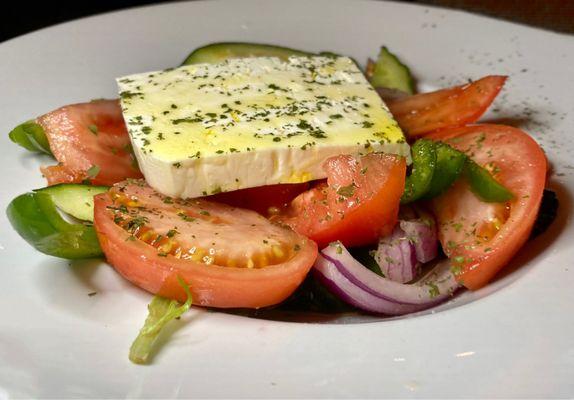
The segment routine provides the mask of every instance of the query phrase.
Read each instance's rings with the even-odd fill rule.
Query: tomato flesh
[[[476,198],[465,181],[460,180],[444,194],[433,200],[432,205],[439,227],[439,238],[446,254],[453,260],[459,281],[470,289],[478,289],[490,281],[500,269],[505,266],[527,240],[535,221],[544,190],[547,165],[545,155],[537,143],[527,134],[516,128],[498,125],[476,125],[448,130],[434,136],[468,155],[476,162],[490,171],[495,178],[513,193],[514,198],[506,203],[485,203]]]
[[[296,196],[309,189],[309,183],[302,183],[300,184],[284,184],[270,185],[244,189],[212,195],[208,199],[212,201],[220,202],[226,204],[236,207],[253,210],[265,216],[275,214],[286,207]]]
[[[141,178],[142,176],[133,158],[129,136],[122,115],[122,110],[117,100],[98,100],[88,103],[74,104],[63,107],[39,117],[37,121],[43,128],[48,139],[51,151],[60,164],[42,168],[42,172],[47,179],[49,185],[61,183],[79,183],[87,179],[98,185],[111,185],[127,178]]]
[[[167,297],[183,301],[186,295],[177,280],[178,275],[190,285],[194,304],[215,307],[241,307],[256,308],[277,304],[289,296],[300,284],[316,259],[317,247],[313,242],[289,229],[273,224],[255,212],[204,200],[179,200],[160,195],[141,181],[130,181],[115,185],[109,192],[95,197],[95,226],[102,249],[111,265],[126,278],[143,289]]]
[[[411,96],[388,102],[389,109],[405,133],[412,137],[423,136],[428,133],[436,130],[466,125],[477,121],[491,104],[503,86],[506,80],[506,76],[488,76],[471,83],[437,91]]]
[[[316,241],[320,248],[331,242],[338,240],[347,246],[355,246],[373,243],[380,237],[390,233],[396,223],[400,198],[404,190],[406,167],[405,159],[394,155],[378,154],[370,154],[358,159],[347,154],[328,159],[324,165],[328,177],[326,181],[296,197],[285,211],[272,218],[292,227],[296,231]]]

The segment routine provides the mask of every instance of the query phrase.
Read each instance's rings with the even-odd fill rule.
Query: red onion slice
[[[438,241],[435,223],[432,217],[426,217],[424,216],[417,219],[409,220],[400,220],[391,235],[381,238],[376,251],[373,256],[380,267],[385,277],[395,282],[404,283],[410,282],[416,278],[420,269],[420,263],[426,263],[436,258],[438,251]]]
[[[318,277],[322,281],[345,301],[363,310],[390,315],[401,315],[429,308],[449,298],[459,286],[450,270],[451,264],[449,260],[440,261],[425,277],[413,284],[404,284],[388,280],[376,274],[365,267],[353,258],[343,245],[336,243],[323,249],[314,267]]]
[[[419,265],[415,248],[411,240],[403,229],[397,225],[391,235],[382,238],[379,242],[377,250],[374,254],[374,259],[378,264],[384,276],[392,281],[402,283],[410,282],[417,276],[419,269]]]
[[[319,254],[314,266],[313,272],[315,277],[332,292],[342,300],[360,309],[374,313],[390,315],[402,315],[418,311],[423,309],[421,306],[400,304],[374,296],[354,284],[345,277],[337,268],[334,263],[328,260]]]
[[[417,220],[401,220],[399,223],[400,228],[406,235],[409,241],[413,245],[416,255],[417,260],[422,263],[426,263],[436,258],[438,251],[438,240],[436,228],[434,221],[419,219]]]

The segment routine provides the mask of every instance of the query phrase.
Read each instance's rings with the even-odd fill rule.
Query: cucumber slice
[[[212,64],[235,58],[262,57],[278,57],[283,60],[287,59],[291,56],[311,56],[315,54],[285,47],[271,45],[251,43],[229,42],[223,42],[207,45],[199,48],[190,53],[181,65],[188,65],[202,63],[207,63]]]
[[[77,259],[101,256],[102,252],[93,224],[94,209],[93,196],[107,191],[108,187],[74,184],[60,184],[26,193],[15,198],[9,205],[6,212],[12,226],[24,240],[38,250],[46,254],[67,259]],[[64,219],[60,211],[64,212],[82,221],[74,221],[70,222]]]
[[[79,259],[97,257],[103,255],[94,226],[90,223],[70,223],[63,219],[49,194],[40,192],[31,192],[16,197],[8,206],[6,213],[9,221],[16,232],[28,243],[42,253],[53,256],[68,259]]]
[[[381,87],[399,90],[408,94],[413,94],[415,91],[415,87],[414,80],[410,72],[409,68],[400,61],[397,56],[390,52],[387,48],[383,46],[380,52],[377,60],[374,66],[373,73],[370,79],[371,84],[375,87]]]
[[[48,194],[55,206],[62,211],[78,219],[93,222],[94,210],[94,206],[93,197],[98,194],[107,192],[109,188],[104,186],[96,186],[76,184],[60,184],[33,191],[36,193]]]

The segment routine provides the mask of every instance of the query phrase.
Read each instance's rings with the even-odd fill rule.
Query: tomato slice
[[[487,76],[477,81],[460,86],[407,97],[387,103],[391,112],[405,133],[412,137],[422,136],[435,130],[466,125],[477,121],[491,104],[503,86],[508,77],[502,76]]]
[[[303,193],[293,200],[289,207],[278,215],[271,218],[290,226],[296,231],[316,241],[320,248],[333,241],[340,240],[345,246],[355,246],[369,244],[377,241],[379,237],[390,233],[396,223],[400,199],[404,190],[406,167],[405,159],[394,155],[378,154],[370,154],[358,159],[349,155],[336,156],[327,160],[323,167],[327,173],[327,181]]]
[[[546,175],[546,158],[541,148],[529,135],[518,129],[508,126],[484,124],[452,129],[435,136],[468,155],[476,162],[490,171],[496,179],[513,193],[515,198],[506,203],[486,203],[479,200],[471,191],[466,181],[460,180],[445,193],[432,201],[432,206],[439,225],[439,238],[445,252],[454,262],[459,281],[470,289],[478,289],[490,281],[500,269],[504,267],[526,241],[534,224],[544,190]]]
[[[98,185],[111,185],[127,178],[141,178],[142,176],[133,157],[129,136],[122,115],[122,111],[118,100],[97,100],[87,103],[76,104],[65,106],[40,117],[36,120],[43,128],[48,139],[51,151],[60,164],[56,166],[45,167],[41,169],[50,186],[59,183],[79,183],[87,179]]]
[[[185,292],[176,279],[180,277],[190,285],[194,304],[215,307],[241,307],[256,308],[277,304],[289,296],[302,282],[317,257],[317,247],[315,243],[289,229],[272,223],[257,213],[201,199],[195,200],[177,200],[159,194],[145,184],[143,180],[130,180],[114,186],[109,192],[95,197],[95,226],[101,246],[108,260],[120,274],[136,285],[150,292],[181,301],[185,300]]]
[[[296,196],[309,189],[309,183],[303,183],[299,184],[278,184],[244,189],[212,195],[206,199],[222,203],[237,207],[253,210],[265,216],[275,214],[286,207]]]

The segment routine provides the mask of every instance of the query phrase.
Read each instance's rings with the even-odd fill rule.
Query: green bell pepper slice
[[[430,190],[437,162],[436,143],[430,140],[424,139],[420,139],[415,142],[411,148],[412,162],[412,169],[410,175],[406,176],[405,189],[401,199],[401,203],[406,204],[411,203],[421,198]]]
[[[513,199],[513,194],[493,177],[490,172],[476,163],[463,153],[442,142],[436,142],[426,139],[418,139],[411,148],[411,153],[413,161],[413,167],[405,182],[405,189],[401,201],[402,205],[411,203],[420,199],[428,200],[438,196],[446,191],[459,177],[464,177],[468,182],[473,193],[486,202],[505,202]]]
[[[484,202],[505,202],[513,199],[514,195],[494,178],[486,169],[480,166],[469,158],[467,158],[464,168],[463,173],[470,185],[471,191]]]
[[[436,142],[436,155],[437,159],[436,166],[429,189],[422,198],[429,199],[436,197],[443,193],[457,180],[461,173],[468,157],[463,153],[441,142]]]
[[[409,69],[406,65],[402,63],[396,55],[390,52],[387,48],[383,46],[380,51],[374,67],[373,74],[370,79],[371,84],[375,87],[381,87],[398,90],[411,95],[415,93],[415,82]]]
[[[45,134],[43,127],[34,121],[28,121],[19,125],[8,134],[11,141],[30,151],[52,155],[48,140]]]

